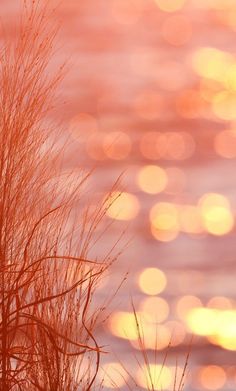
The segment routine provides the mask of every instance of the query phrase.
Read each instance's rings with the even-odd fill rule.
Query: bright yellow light
[[[169,203],[165,203],[161,202],[156,204],[151,210],[150,213],[151,231],[153,235],[157,240],[164,241],[168,241],[172,240],[176,238],[179,232],[179,227],[178,210],[175,205]]]
[[[217,331],[218,343],[219,345],[228,350],[236,350],[236,330],[235,326],[236,322],[236,311],[230,310],[225,310],[227,311],[223,311],[219,312],[218,319]]]
[[[222,195],[214,193],[208,193],[203,196],[199,201],[199,205],[201,213],[202,219],[203,224],[206,230],[210,233],[217,236],[225,235],[231,231],[234,225],[234,219],[230,207],[228,200]]]
[[[217,310],[206,308],[195,308],[190,311],[187,316],[187,324],[191,331],[198,335],[204,336],[213,335],[214,335],[217,329],[217,325],[219,313]]]
[[[236,350],[236,331],[235,327],[236,321],[236,311],[234,310],[218,310],[218,313],[216,325],[214,334],[210,335],[209,336],[208,338],[211,343],[218,345],[225,349],[229,350],[234,351]]]
[[[231,336],[218,335],[217,336],[213,336],[214,338],[214,344],[221,346],[221,348],[232,351],[236,351],[236,336],[230,337]]]
[[[202,303],[200,299],[198,297],[190,295],[186,295],[188,296],[184,296],[179,299],[176,304],[176,310],[178,317],[184,320],[186,319],[190,311],[195,308],[199,308],[202,307]]]
[[[102,372],[100,372],[100,378],[102,386],[111,389],[119,388],[124,386],[128,377],[128,375],[126,371],[122,365],[120,363],[116,362],[112,362],[105,364],[102,368]]]
[[[236,113],[235,109],[236,101],[236,94],[231,92],[226,91],[222,91],[215,95],[213,99],[212,106],[213,113],[220,119],[226,121],[236,120]]]
[[[137,375],[137,381],[139,385],[140,386],[148,390],[157,390],[164,389],[168,388],[171,384],[172,380],[172,375],[171,370],[167,367],[162,365],[152,364],[147,365],[149,366],[144,366],[138,370]]]
[[[110,158],[116,160],[120,160],[124,159],[129,155],[131,148],[131,142],[129,137],[126,133],[118,131],[116,132],[111,132],[109,133],[104,137],[103,146],[105,154]]]
[[[236,156],[236,132],[233,128],[232,130],[225,130],[218,133],[215,138],[214,142],[214,146],[216,153],[225,158],[230,158],[228,159],[235,158]]]
[[[224,85],[225,83],[225,88],[227,89],[235,92],[236,90],[236,65],[234,62],[228,69],[227,74],[225,76]]]
[[[140,305],[140,309],[144,314],[144,320],[149,323],[158,323],[162,322],[166,320],[169,314],[169,306],[167,302],[167,301],[162,298],[158,297],[148,297],[142,301]]]
[[[109,217],[114,219],[121,220],[130,220],[134,219],[137,215],[139,211],[140,207],[137,197],[132,194],[125,192],[121,193],[117,192],[114,192],[108,200],[108,203],[110,206],[106,213]]]
[[[202,368],[199,374],[199,379],[202,385],[205,389],[212,390],[218,390],[222,388],[225,384],[226,380],[226,375],[224,369],[218,366],[212,365],[210,365]]]
[[[186,2],[186,0],[155,0],[155,1],[160,9],[165,12],[174,12],[179,10],[183,8]]]
[[[230,54],[211,47],[204,47],[199,49],[193,54],[192,58],[193,68],[200,76],[219,81],[224,82],[227,71],[229,66],[232,62],[233,58]]]
[[[142,271],[142,272],[139,277],[138,283],[141,290],[145,293],[149,295],[156,295],[162,292],[166,288],[167,280],[165,275],[164,272],[156,268],[147,268]]]
[[[139,186],[143,191],[148,193],[151,194],[156,194],[162,192],[165,188],[167,184],[167,176],[164,170],[164,169],[161,168],[157,166],[151,165],[147,165],[149,166],[145,166],[139,171],[138,175],[137,180]]]
[[[138,329],[134,313],[128,312],[114,312],[109,319],[108,323],[108,327],[112,334],[116,336],[124,339],[133,340],[137,340],[138,338]],[[136,315],[139,316],[139,314]]]
[[[143,319],[141,326],[141,328],[143,331],[143,336],[142,336],[145,349],[148,349],[156,351],[160,351],[166,348],[169,344],[171,340],[171,332],[167,326],[162,324],[154,325],[145,321],[145,315],[141,314],[143,315],[142,319]],[[130,342],[133,347],[138,350],[142,350],[144,345],[140,345],[139,341],[137,340],[131,340]]]

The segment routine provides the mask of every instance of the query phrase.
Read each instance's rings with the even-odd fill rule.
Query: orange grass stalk
[[[134,356],[134,361],[136,361],[136,366],[134,364],[131,370],[128,370],[123,364],[122,366],[124,371],[127,375],[127,380],[124,376],[123,378],[127,388],[131,391],[140,389],[140,385],[136,381],[134,373],[135,367],[137,366],[139,372],[142,376],[143,382],[143,388],[149,391],[163,391],[167,388],[162,386],[162,379],[163,371],[165,371],[165,366],[167,362],[171,346],[171,340],[169,343],[165,352],[163,361],[159,362],[158,357],[158,342],[156,338],[156,345],[154,351],[154,357],[151,358],[145,344],[145,330],[142,325],[142,322],[136,311],[133,301],[132,306],[134,317],[137,335],[137,342],[141,357]],[[191,345],[190,341],[190,345],[182,370],[179,369],[176,361],[176,365],[172,387],[168,386],[168,390],[172,388],[172,391],[182,391],[184,390],[190,353]],[[157,325],[152,327],[158,327]],[[119,375],[122,377],[122,374]],[[114,384],[115,386],[115,379]]]
[[[52,77],[48,76],[48,71],[54,38],[56,33],[55,28],[50,28],[47,7],[42,6],[41,1],[31,2],[24,4],[24,15],[18,37],[14,44],[7,43],[1,52],[0,65],[0,272],[0,385],[1,391],[39,390],[43,391],[90,390],[94,384],[98,370],[101,350],[93,334],[102,309],[92,307],[93,296],[100,279],[112,261],[110,255],[100,263],[88,260],[89,250],[93,243],[93,235],[105,212],[103,207],[99,208],[92,214],[88,210],[83,214],[76,214],[74,226],[70,223],[74,211],[73,207],[83,192],[83,185],[88,176],[82,176],[75,186],[72,182],[70,196],[67,188],[62,188],[59,172],[63,152],[54,141],[57,136],[46,122],[48,111],[52,104],[54,91],[63,74],[63,67]],[[76,229],[76,225],[80,226],[79,234]]]

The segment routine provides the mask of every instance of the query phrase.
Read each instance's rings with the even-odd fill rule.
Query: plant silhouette
[[[55,90],[63,75],[63,65],[52,78],[49,69],[56,29],[50,26],[49,10],[40,1],[24,3],[24,11],[19,33],[15,43],[7,43],[1,52],[0,67],[0,264],[0,387],[1,391],[35,390],[58,391],[89,390],[93,387],[98,369],[101,350],[94,336],[94,331],[103,308],[91,306],[97,284],[112,261],[109,255],[100,263],[88,259],[89,250],[93,242],[93,235],[105,211],[105,203],[91,212],[88,206],[82,215],[74,212],[74,206],[78,204],[83,186],[89,175],[81,175],[75,185],[70,175],[62,180],[60,176],[60,168],[64,150],[55,141],[58,135],[48,122],[48,112],[51,108]]]

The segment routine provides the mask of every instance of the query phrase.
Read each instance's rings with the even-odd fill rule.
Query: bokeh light
[[[214,335],[217,325],[217,318],[218,314],[217,310],[210,309],[204,308],[195,308],[191,310],[190,310],[187,316],[187,324],[191,331],[198,335],[205,336],[210,335]]]
[[[130,193],[124,192],[113,192],[109,198],[108,199],[108,209],[106,213],[109,217],[114,219],[127,221],[130,220],[134,219],[137,215],[139,211],[140,207],[139,202],[136,196]]]
[[[65,23],[65,42],[69,42],[75,63],[61,90],[67,108],[58,113],[63,122],[62,145],[66,144],[61,177],[57,190],[60,200],[64,192],[72,197],[81,180],[80,166],[85,174],[93,170],[83,201],[83,190],[75,208],[81,206],[82,222],[73,220],[84,231],[72,245],[82,250],[84,241],[89,243],[85,252],[89,259],[108,260],[112,265],[97,289],[98,296],[94,295],[95,305],[102,303],[105,312],[104,296],[118,294],[110,316],[102,323],[100,344],[110,345],[116,354],[115,362],[107,355],[101,355],[102,369],[98,379],[104,389],[126,389],[131,379],[120,363],[127,362],[139,389],[174,389],[175,373],[175,358],[184,359],[193,334],[187,381],[191,390],[225,390],[236,386],[236,371],[231,369],[236,349],[236,309],[234,271],[236,201],[235,196],[234,174],[236,159],[236,56],[234,46],[236,27],[236,0],[85,0],[63,0],[59,18]],[[154,385],[150,384],[150,375],[133,372],[133,356],[140,358],[144,347],[151,363],[151,374],[154,378]],[[166,378],[161,382],[157,375],[166,352],[168,365]],[[68,282],[74,283],[76,266],[72,266],[65,277]],[[140,329],[133,312],[130,297],[134,298]],[[10,10],[7,0],[2,0],[1,9]],[[112,264],[112,253],[121,257]],[[105,213],[100,229],[96,224]],[[103,201],[104,211],[99,209],[99,200]],[[88,200],[92,203],[89,211],[85,205]],[[95,229],[94,244],[89,242]],[[89,224],[95,217],[97,222]],[[75,168],[75,175],[69,175]]]
[[[234,120],[236,119],[235,107],[236,101],[236,94],[226,91],[222,91],[215,95],[213,99],[212,105],[213,111],[217,118],[227,121]]]
[[[203,47],[198,49],[194,54],[193,52],[192,61],[194,70],[201,76],[207,78],[215,80],[220,82],[224,81],[227,70],[233,59],[233,57],[228,53],[222,51],[215,48],[209,47]]]
[[[190,295],[186,295],[179,298],[176,303],[176,312],[179,318],[183,320],[185,320],[187,317],[190,311],[195,308],[199,308],[202,307],[202,303],[200,299],[198,297]]]
[[[169,306],[166,300],[160,297],[149,297],[141,301],[140,306],[140,310],[144,315],[144,319],[146,322],[155,324],[156,323],[160,323],[166,320],[168,317],[170,311]]]
[[[140,188],[145,192],[151,194],[156,194],[162,192],[165,188],[167,184],[168,179],[164,169],[160,168],[162,167],[151,165],[147,165],[149,166],[144,166],[139,172],[137,177],[137,181]]]
[[[210,308],[222,310],[232,309],[233,307],[233,305],[230,299],[226,297],[220,296],[214,296],[216,297],[212,297],[207,303],[207,306]]]
[[[103,143],[102,141],[105,136],[105,134],[101,132],[97,132],[92,134],[87,138],[86,149],[87,153],[91,159],[95,160],[96,161],[104,161],[106,157],[103,147]]]
[[[151,231],[155,239],[160,241],[167,242],[173,240],[178,236],[179,230],[179,223],[178,208],[173,204],[161,202],[153,206],[150,212]]]
[[[229,129],[230,130],[224,130],[220,132],[215,136],[214,141],[214,147],[217,154],[224,158],[233,159],[231,158],[236,158],[236,130],[232,129],[233,130]]]
[[[164,366],[157,364],[149,364],[148,367],[144,366],[138,370],[137,375],[137,381],[138,385],[145,389],[151,390],[155,390],[164,389],[169,387],[172,381],[172,375],[171,371],[167,366],[163,365]]]
[[[143,292],[149,295],[156,295],[162,292],[163,292],[166,287],[167,283],[167,279],[163,271],[162,271],[157,268],[145,268],[141,273],[138,280],[139,286],[142,291]]]
[[[213,365],[208,365],[210,366],[203,367],[199,372],[199,380],[201,384],[201,386],[208,390],[218,390],[223,388],[226,382],[226,374],[224,370],[224,369],[219,366]]]
[[[116,336],[120,338],[131,340],[137,340],[138,338],[138,330],[134,313],[132,312],[125,312],[117,311],[119,312],[114,312],[110,317],[108,321],[108,327],[111,333]]]
[[[161,351],[165,349],[170,345],[171,339],[171,332],[169,328],[164,324],[152,324],[145,321],[145,314],[142,318],[142,323],[140,324],[142,343],[140,343],[140,338],[135,340],[136,339],[131,339],[130,342],[131,344],[136,350],[143,351],[144,348],[148,350]]]
[[[121,160],[126,158],[129,154],[131,150],[131,146],[132,146],[130,138],[125,132],[118,131],[116,132],[109,132],[104,138],[103,143],[103,147],[104,151],[107,156],[108,157],[115,160]]]
[[[203,196],[199,201],[199,205],[201,213],[202,219],[203,224],[206,230],[210,233],[217,236],[225,235],[231,231],[234,225],[234,219],[231,210],[229,202],[223,195],[214,193],[208,193]]]

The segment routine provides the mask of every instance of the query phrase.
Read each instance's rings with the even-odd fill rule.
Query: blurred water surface
[[[122,172],[122,186],[115,191],[124,191],[107,213],[107,223],[115,220],[96,249],[96,256],[102,256],[124,229],[131,242],[121,255],[98,293],[99,300],[103,300],[120,282],[129,270],[128,280],[122,285],[111,307],[113,311],[99,338],[110,345],[113,356],[105,357],[105,372],[111,375],[104,378],[106,389],[117,388],[109,379],[122,372],[119,361],[123,362],[133,374],[141,389],[145,388],[142,375],[133,357],[138,348],[130,297],[132,296],[143,326],[154,372],[161,369],[155,364],[153,353],[156,343],[160,354],[159,365],[171,337],[173,346],[169,352],[169,360],[163,373],[162,386],[170,390],[177,354],[182,364],[187,353],[191,334],[194,334],[186,390],[230,390],[236,387],[235,351],[236,347],[235,233],[236,189],[235,183],[236,153],[236,61],[235,48],[236,26],[236,3],[232,0],[62,0],[55,17],[61,21],[57,50],[53,67],[68,58],[68,71],[59,92],[60,98],[65,104],[58,114],[70,146],[64,170],[97,167],[91,181],[91,194],[105,195]],[[10,33],[15,31],[16,13],[21,2],[2,0],[1,7],[2,20],[9,28]],[[116,379],[116,384],[122,387],[126,373]]]

